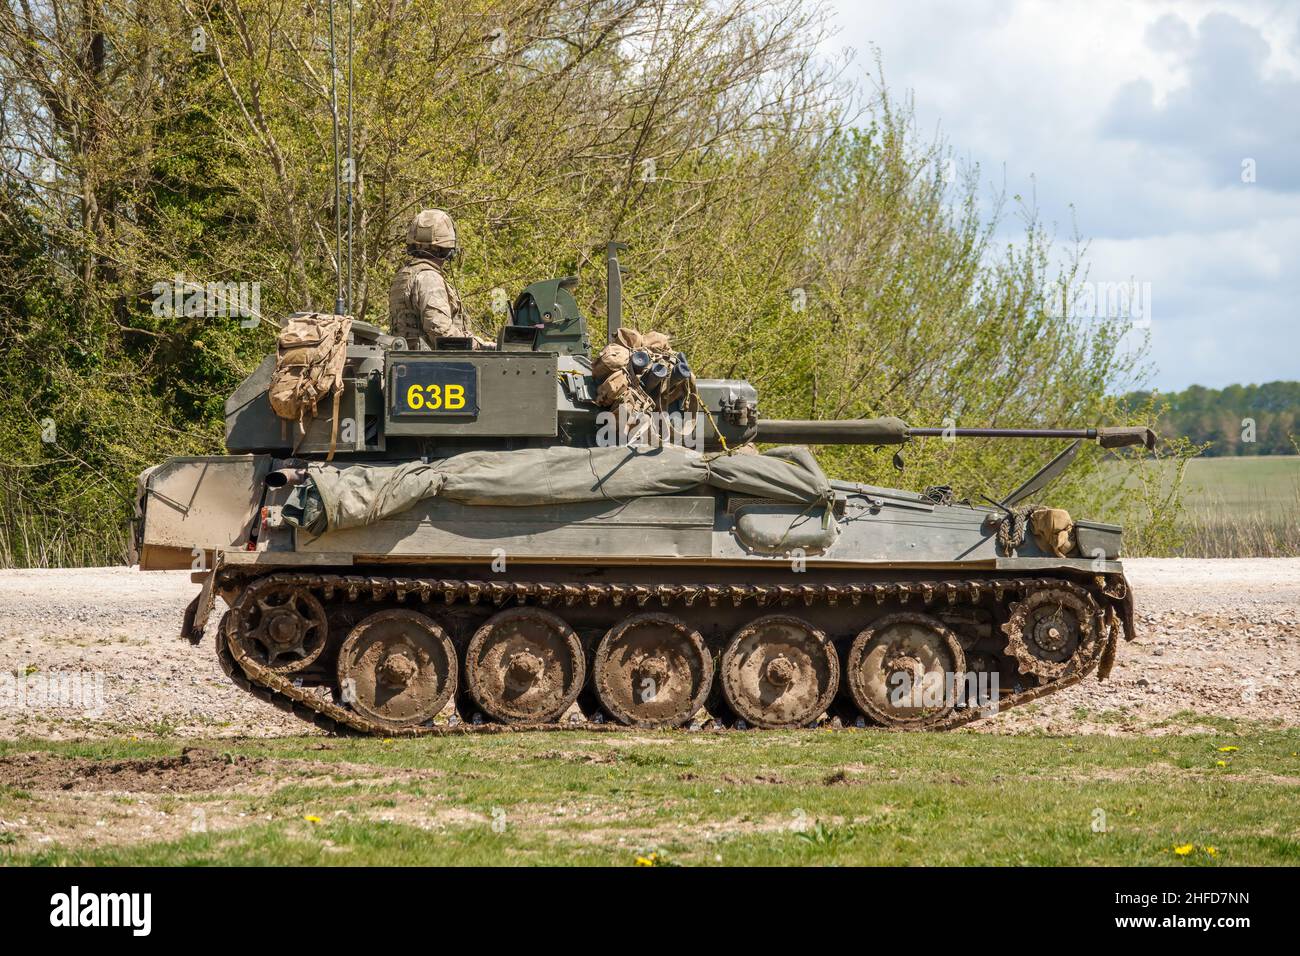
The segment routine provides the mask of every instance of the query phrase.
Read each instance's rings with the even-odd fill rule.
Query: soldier
[[[445,270],[457,253],[455,225],[451,217],[441,209],[426,209],[417,214],[408,228],[407,241],[408,261],[398,271],[389,290],[391,334],[405,339],[409,348],[416,349],[422,340],[431,348],[438,336],[472,336],[458,295],[445,276]],[[480,347],[488,343],[475,338],[476,345]]]

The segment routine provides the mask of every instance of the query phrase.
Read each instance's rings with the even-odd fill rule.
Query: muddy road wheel
[[[495,614],[475,632],[466,650],[465,661],[466,688],[474,703],[485,713],[499,720],[516,723],[544,723],[558,720],[578,696],[586,676],[586,663],[580,640],[571,627],[555,614],[533,607],[517,607]]]
[[[825,712],[835,695],[839,682],[839,662],[835,649],[822,632],[801,618],[785,615],[768,615],[752,622],[736,633],[723,655],[720,664],[721,685],[725,701],[738,718],[750,726],[766,729],[807,727]]]
[[[1091,599],[1070,589],[1053,587],[1033,591],[1023,601],[1012,605],[1010,620],[1001,627],[1007,638],[1007,651],[1015,658],[1021,672],[1032,674],[1043,680],[1053,680],[1066,676],[1084,664],[1090,662],[1100,643],[1100,614]]]
[[[592,681],[597,697],[605,710],[622,724],[645,728],[682,726],[701,708],[712,683],[714,667],[711,656],[700,634],[673,615],[652,612],[630,616],[608,631],[598,645],[592,668]]]
[[[851,699],[869,719],[887,726],[919,729],[939,723],[952,713],[966,669],[964,653],[957,636],[938,619],[922,613],[899,613],[888,615],[860,633],[851,644],[845,661],[845,680]]]
[[[431,720],[442,710],[455,692],[457,681],[457,659],[451,640],[442,628],[430,618],[417,612],[399,609],[377,612],[360,621],[351,631],[340,649],[337,670],[342,701],[358,713],[386,729],[398,730],[421,725]]]
[[[231,639],[256,662],[279,674],[290,674],[308,667],[318,659],[327,643],[328,625],[325,611],[320,601],[307,589],[291,584],[278,583],[267,587],[258,587],[239,602],[239,618],[231,632]]]

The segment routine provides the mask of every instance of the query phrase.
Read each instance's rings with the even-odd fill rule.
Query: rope
[[[999,525],[997,532],[997,541],[1007,556],[1016,556],[1016,551],[1024,542],[1028,525],[1035,513],[1045,509],[1040,505],[1032,505],[1022,510],[1010,509]]]
[[[1003,518],[997,529],[997,541],[1006,556],[1015,556],[1017,548],[1021,546],[1024,542],[1029,517],[1035,509],[1031,508],[1022,511],[1010,510]]]

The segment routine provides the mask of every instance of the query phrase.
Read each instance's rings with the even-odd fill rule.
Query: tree
[[[116,560],[137,472],[169,454],[222,451],[222,400],[271,348],[276,325],[159,309],[158,285],[231,281],[255,284],[267,319],[301,308],[329,308],[348,273],[353,313],[381,324],[406,222],[417,209],[438,204],[456,216],[464,252],[455,278],[479,332],[491,332],[495,288],[512,294],[538,277],[579,274],[579,301],[600,332],[600,248],[614,237],[628,243],[627,322],[671,332],[701,374],[751,378],[766,416],[898,415],[919,424],[1057,425],[1120,422],[1146,413],[1106,397],[1141,385],[1137,362],[1118,349],[1122,326],[1078,318],[1067,298],[1082,269],[1081,251],[1064,275],[1050,269],[1051,239],[1028,213],[1023,244],[994,249],[993,222],[977,213],[978,170],[954,179],[945,144],[925,142],[880,77],[876,96],[861,98],[846,81],[845,65],[820,56],[829,23],[824,8],[804,0],[402,0],[332,7],[338,52],[353,15],[355,91],[332,68],[329,4],[257,0],[6,0],[0,7],[4,223],[19,252],[0,259],[4,376],[13,402],[0,408],[0,452],[10,524],[5,541],[54,515],[72,550],[8,556],[7,561]],[[1040,445],[928,440],[908,449],[908,485],[951,483],[968,496],[1008,491],[1051,452]],[[822,448],[828,468],[873,481],[899,482],[879,451]],[[1072,508],[1096,507],[1111,497],[1089,456],[1059,489]],[[335,101],[355,172],[336,218],[333,134]],[[39,423],[55,420],[58,444],[39,442]]]

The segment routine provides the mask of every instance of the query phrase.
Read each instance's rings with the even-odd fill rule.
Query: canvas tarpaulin
[[[624,446],[596,448],[553,447],[504,451],[475,451],[428,462],[338,465],[315,463],[309,467],[309,482],[300,495],[306,515],[321,514],[302,523],[317,532],[365,526],[404,512],[425,499],[439,497],[470,505],[529,506],[608,500],[618,502],[637,497],[682,492],[702,484],[731,491],[810,507],[833,502],[834,492],[806,449],[774,449],[772,453],[702,455],[674,446],[647,449]]]

